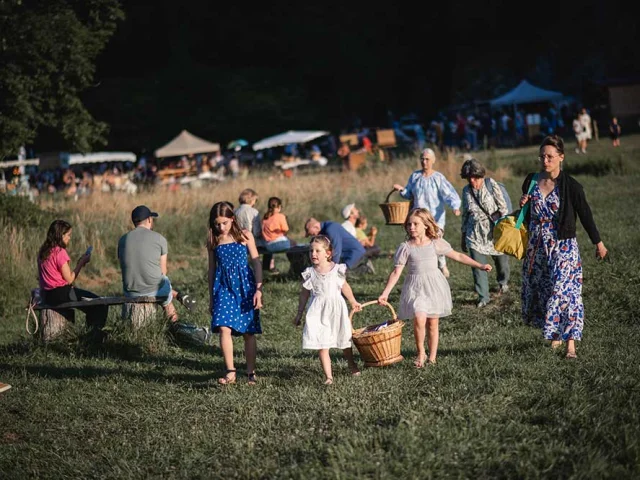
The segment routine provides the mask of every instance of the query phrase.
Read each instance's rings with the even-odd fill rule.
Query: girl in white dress
[[[441,237],[441,231],[428,209],[418,208],[411,211],[404,224],[408,240],[402,243],[397,249],[394,260],[395,267],[389,275],[386,287],[378,299],[378,304],[387,305],[388,296],[398,281],[405,266],[409,268],[403,284],[398,318],[404,319],[413,318],[417,355],[413,365],[421,369],[427,360],[424,343],[426,336],[429,349],[428,364],[436,363],[439,334],[438,326],[439,318],[451,314],[452,304],[450,288],[445,276],[438,268],[437,256],[442,255],[459,262],[488,272],[492,270],[492,266],[488,264],[481,264],[464,254],[453,250],[450,244]]]
[[[329,238],[323,235],[317,235],[311,240],[309,253],[312,266],[305,269],[302,273],[303,282],[300,293],[298,311],[293,323],[297,326],[301,324],[301,319],[310,296],[303,333],[302,349],[318,350],[326,385],[333,384],[331,363],[329,352],[330,347],[343,349],[343,354],[348,363],[352,375],[361,375],[354,360],[351,343],[352,328],[346,303],[344,297],[346,297],[354,311],[360,311],[362,308],[360,303],[356,301],[351,288],[346,280],[347,265],[332,263],[332,247]]]

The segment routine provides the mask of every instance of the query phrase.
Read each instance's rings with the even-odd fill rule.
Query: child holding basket
[[[438,268],[438,254],[459,262],[489,272],[493,268],[488,264],[481,264],[464,254],[453,250],[450,244],[441,237],[441,232],[433,217],[427,209],[418,208],[411,211],[405,221],[404,226],[408,239],[398,247],[394,259],[395,266],[388,278],[386,286],[378,299],[378,304],[387,305],[388,296],[400,278],[406,264],[409,268],[403,284],[398,317],[402,319],[413,318],[415,339],[417,354],[414,364],[416,368],[422,368],[427,361],[424,342],[426,336],[429,349],[428,364],[436,363],[439,334],[439,318],[450,315],[452,308],[450,287],[443,273]]]
[[[302,316],[310,296],[303,334],[302,349],[318,350],[321,364],[325,377],[325,386],[333,383],[332,369],[329,353],[330,348],[343,348],[343,354],[348,363],[352,375],[356,376],[361,374],[354,360],[351,343],[352,328],[346,303],[343,294],[349,301],[353,310],[358,312],[362,309],[361,304],[357,302],[346,279],[347,265],[332,262],[332,247],[329,238],[323,235],[317,235],[311,239],[309,253],[312,266],[305,269],[302,273],[303,282],[299,298],[298,312],[293,322],[295,326],[300,325]]]

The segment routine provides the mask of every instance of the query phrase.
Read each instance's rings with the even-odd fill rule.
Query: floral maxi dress
[[[529,225],[529,240],[523,264],[522,289],[522,314],[525,323],[541,328],[545,339],[550,340],[581,340],[584,322],[584,308],[582,298],[582,267],[580,254],[576,238],[558,240],[557,215],[560,205],[558,186],[544,198],[537,184],[531,195],[531,219]]]

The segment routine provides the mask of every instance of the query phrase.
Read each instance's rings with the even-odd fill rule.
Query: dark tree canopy
[[[115,31],[118,22],[125,17],[118,0],[0,0],[0,63],[2,70],[0,77],[0,157],[16,154],[21,145],[32,142],[43,128],[54,129],[73,150],[84,152],[91,151],[93,146],[105,144],[108,125],[93,118],[80,99],[80,93],[92,84],[95,70],[95,60]]]

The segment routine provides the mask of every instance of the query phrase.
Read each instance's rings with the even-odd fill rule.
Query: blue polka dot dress
[[[215,277],[213,291],[212,332],[218,332],[221,326],[230,327],[233,335],[252,334],[262,333],[259,310],[254,309],[253,298],[256,291],[256,283],[254,275],[248,264],[248,247],[240,243],[229,243],[216,246],[214,252],[216,263]]]

